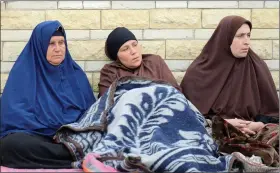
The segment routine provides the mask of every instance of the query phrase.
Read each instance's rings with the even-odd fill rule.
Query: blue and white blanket
[[[149,170],[155,172],[227,172],[231,169],[233,160],[232,156],[219,156],[217,146],[206,130],[205,125],[205,119],[192,103],[187,100],[184,95],[173,87],[163,82],[152,81],[137,77],[125,77],[112,84],[108,91],[94,104],[89,109],[77,122],[62,126],[55,137],[57,142],[64,143],[70,150],[72,154],[78,161],[83,159],[85,155],[92,152],[111,159],[104,161],[104,164],[109,165],[121,171],[131,171],[137,169],[131,164],[137,160]]]

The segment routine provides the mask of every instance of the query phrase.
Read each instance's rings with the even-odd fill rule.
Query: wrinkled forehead
[[[248,24],[251,31],[252,26],[251,22],[240,16],[226,16],[228,17],[224,17],[220,22],[218,26],[219,34],[223,35],[223,37],[226,37],[228,41],[229,45],[231,44],[234,37],[238,29],[244,24]]]
[[[124,44],[123,43],[121,47],[128,46],[139,42],[136,40],[130,40],[126,41]]]
[[[43,48],[44,53],[46,53],[48,48],[49,42],[53,34],[56,30],[61,30],[63,33],[65,40],[66,41],[64,28],[62,26],[60,22],[56,21],[46,21],[37,25],[34,30],[31,37],[31,40],[34,44],[39,45],[40,43],[42,50]]]
[[[63,28],[61,24],[57,21],[45,21],[47,22],[43,22],[38,25],[37,26],[34,31],[34,33],[38,39],[39,40],[43,42],[43,44],[47,42],[48,43],[51,38],[53,34],[56,30],[60,30],[64,33],[65,33]]]

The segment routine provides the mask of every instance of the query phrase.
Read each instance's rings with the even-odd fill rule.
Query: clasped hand
[[[226,121],[243,132],[245,134],[248,136],[249,135],[255,135],[258,131],[264,127],[264,124],[262,122],[258,122],[248,121],[240,119],[234,118],[236,119],[225,119]]]

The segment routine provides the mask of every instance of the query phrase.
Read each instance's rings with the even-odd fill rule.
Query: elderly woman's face
[[[48,47],[47,54],[47,60],[50,64],[54,65],[58,65],[61,64],[65,57],[65,53],[66,49],[65,40],[63,36],[52,36]]]
[[[250,28],[248,24],[243,24],[237,31],[235,35],[232,43],[230,47],[231,49],[232,54],[237,58],[243,58],[247,56],[250,46]]]
[[[121,63],[125,66],[132,69],[135,68],[139,67],[141,65],[142,59],[141,47],[138,43],[138,41],[134,40],[130,40],[126,42],[120,47],[120,48],[117,55]]]

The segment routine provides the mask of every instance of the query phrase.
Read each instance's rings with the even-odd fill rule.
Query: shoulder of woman
[[[143,54],[142,56],[144,61],[149,61],[156,62],[164,60],[162,59],[161,56],[154,54]]]
[[[115,62],[111,62],[113,63],[106,64],[102,67],[101,72],[114,72],[115,71],[117,67]]]

